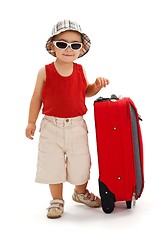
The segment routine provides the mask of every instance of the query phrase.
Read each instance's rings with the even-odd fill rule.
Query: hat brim
[[[78,32],[80,33],[82,38],[83,48],[81,50],[80,54],[78,58],[79,58],[83,56],[89,51],[91,44],[91,42],[88,36],[84,33]],[[53,37],[58,35],[59,34],[68,30],[69,29],[66,29],[63,31],[56,32],[58,33],[53,35],[47,40],[46,45],[46,49],[52,56],[56,57],[56,56],[55,52],[51,49],[51,42],[53,41]]]

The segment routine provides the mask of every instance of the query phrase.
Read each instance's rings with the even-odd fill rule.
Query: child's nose
[[[69,45],[66,49],[66,51],[71,51],[72,50],[70,46]]]

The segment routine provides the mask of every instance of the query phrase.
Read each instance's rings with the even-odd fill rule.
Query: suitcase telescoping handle
[[[114,94],[112,94],[110,99],[114,99],[118,100],[119,98]]]
[[[100,97],[94,101],[96,102],[100,102],[109,101],[113,101],[113,102],[118,100],[123,97],[118,97],[114,94],[112,94],[110,98],[106,98]]]
[[[119,98],[114,94],[112,94],[109,100],[115,102],[113,101],[117,101]]]

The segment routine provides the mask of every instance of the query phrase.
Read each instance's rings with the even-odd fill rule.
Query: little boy
[[[89,50],[91,44],[88,36],[82,32],[81,27],[75,22],[64,20],[56,24],[53,29],[51,37],[47,40],[46,47],[47,51],[56,58],[55,62],[47,65],[39,71],[33,95],[31,100],[29,112],[28,125],[26,129],[26,135],[29,139],[33,139],[36,127],[36,122],[39,112],[42,106],[42,112],[45,116],[42,120],[40,128],[40,133],[36,182],[49,184],[52,199],[47,213],[47,218],[57,218],[62,216],[64,210],[63,189],[63,183],[67,181],[76,186],[72,197],[74,201],[84,204],[90,207],[100,207],[101,203],[100,199],[92,193],[87,190],[87,184],[89,179],[91,162],[88,144],[88,133],[86,124],[83,116],[87,111],[85,103],[85,97],[90,97],[99,92],[101,88],[109,84],[109,80],[101,77],[98,77],[93,84],[89,84],[86,75],[85,71],[82,66],[73,62],[78,58],[86,54]]]

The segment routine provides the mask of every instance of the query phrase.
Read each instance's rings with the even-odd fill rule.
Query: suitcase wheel
[[[108,214],[112,213],[115,207],[115,205],[114,200],[113,202],[111,198],[110,201],[106,201],[105,199],[105,202],[103,198],[102,200],[102,210],[107,214]]]
[[[128,209],[131,209],[132,201],[126,201],[126,205]]]
[[[102,210],[107,214],[111,213],[111,211],[112,213],[115,207],[115,196],[107,187],[103,182],[99,181],[99,187],[101,199]]]

